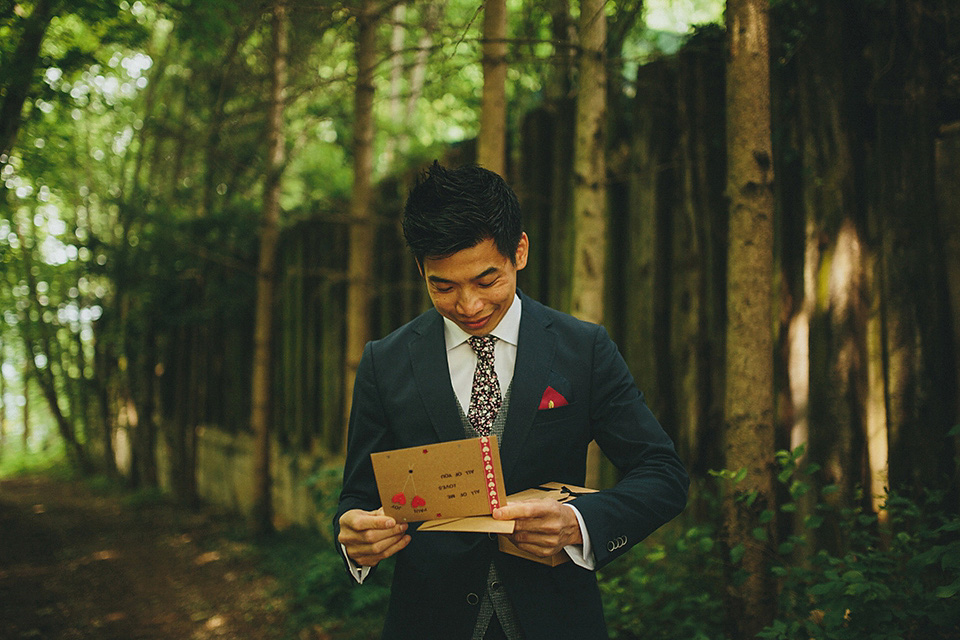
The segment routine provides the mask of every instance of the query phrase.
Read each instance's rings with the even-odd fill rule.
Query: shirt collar
[[[518,342],[521,314],[521,303],[519,297],[515,292],[514,298],[508,310],[497,326],[490,334],[507,343],[517,347]],[[443,317],[444,327],[445,346],[448,351],[464,343],[471,336],[450,319]]]

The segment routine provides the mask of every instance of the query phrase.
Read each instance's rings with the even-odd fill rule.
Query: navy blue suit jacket
[[[606,565],[676,515],[684,508],[689,479],[672,443],[646,405],[616,347],[603,328],[551,309],[521,294],[522,311],[516,365],[500,454],[508,494],[553,481],[583,486],[588,444],[594,439],[623,476],[614,487],[575,500],[591,539],[598,568]],[[453,640],[470,638],[478,613],[477,597],[483,597],[489,563],[493,559],[527,640],[607,638],[595,573],[568,562],[554,568],[499,552],[494,535],[466,533],[418,533],[411,526],[412,542],[398,554],[383,638]],[[433,308],[381,340],[367,344],[356,376],[342,494],[334,525],[336,535],[340,515],[351,508],[374,510],[381,507],[370,460],[372,452],[466,438],[448,370],[442,318]],[[541,396],[550,385],[570,403],[554,409],[539,410]]]

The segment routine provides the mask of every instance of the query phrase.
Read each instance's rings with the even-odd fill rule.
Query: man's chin
[[[495,327],[495,323],[492,322],[492,317],[488,317],[482,321],[472,323],[461,321],[455,321],[465,332],[475,336],[482,336],[487,334]]]

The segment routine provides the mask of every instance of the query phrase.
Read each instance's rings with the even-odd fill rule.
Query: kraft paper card
[[[461,525],[474,528],[451,528],[442,530],[503,532],[504,528],[489,528],[494,521],[490,514],[504,502],[504,483],[496,435],[426,445],[370,454],[384,512],[400,522],[417,522],[443,520],[444,524],[473,516],[485,516],[482,523]],[[510,533],[513,529],[513,522],[506,522]]]

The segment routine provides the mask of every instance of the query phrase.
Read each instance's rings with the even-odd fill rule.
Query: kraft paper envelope
[[[495,522],[490,515],[494,509],[504,503],[504,483],[496,436],[489,436],[426,445],[370,454],[384,512],[400,522],[442,521],[440,530],[499,532],[513,531],[513,522],[502,522],[498,528],[491,528]],[[475,523],[468,520],[459,528],[449,523],[472,516],[485,516]]]

